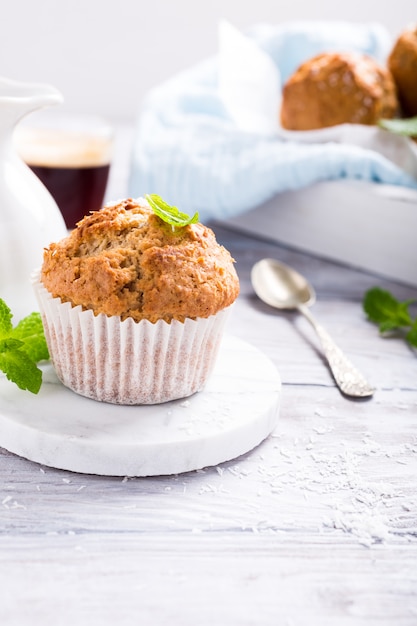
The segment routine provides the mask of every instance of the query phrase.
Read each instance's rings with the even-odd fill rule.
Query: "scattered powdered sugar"
[[[8,495],[3,498],[2,502],[1,502],[4,508],[9,509],[26,509],[26,506],[16,501],[12,496]]]
[[[333,436],[326,440],[336,428],[322,423],[312,425],[309,433],[291,440],[277,431],[272,433],[261,449],[256,450],[234,462],[194,473],[205,474],[207,480],[199,485],[199,495],[220,497],[224,494],[241,494],[241,487],[237,488],[230,481],[230,476],[244,481],[249,491],[255,489],[245,502],[246,510],[255,511],[255,515],[241,515],[241,529],[260,533],[298,532],[311,526],[318,528],[320,533],[342,532],[356,539],[359,544],[368,547],[382,542],[404,540],[408,542],[417,540],[417,525],[415,521],[416,499],[398,488],[395,467],[417,465],[417,442],[383,444],[373,439],[370,433],[364,431],[354,442],[339,440]],[[384,460],[390,464],[384,479],[376,477],[377,469]],[[260,520],[263,511],[270,513]],[[254,506],[254,498],[258,498],[258,507]],[[283,510],[289,511],[283,518]]]
[[[375,513],[375,511],[369,510],[363,511],[359,513],[353,510],[342,511],[337,509],[332,516],[323,520],[324,525],[354,535],[363,546],[368,547],[377,542],[382,542],[388,538],[390,533],[387,523],[387,519]]]

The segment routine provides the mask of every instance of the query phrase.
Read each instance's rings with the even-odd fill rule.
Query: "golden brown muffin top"
[[[381,118],[393,117],[398,107],[395,85],[390,72],[369,56],[357,53],[322,53],[303,63],[290,77],[284,86],[281,119],[284,128],[295,130],[308,130],[326,127],[344,123],[374,124]]]
[[[162,319],[169,322],[173,319],[207,317],[230,305],[239,295],[239,283],[232,257],[224,247],[218,244],[212,230],[199,223],[174,229],[157,216],[144,200],[126,199],[115,204],[111,204],[85,217],[67,237],[57,243],[53,243],[45,250],[41,276],[42,283],[53,296],[91,310],[96,314],[103,313],[108,316],[132,317],[136,321],[147,319],[152,322]]]

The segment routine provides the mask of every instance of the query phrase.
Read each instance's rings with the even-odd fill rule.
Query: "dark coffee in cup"
[[[60,167],[54,167],[50,165],[35,165],[27,163],[53,196],[60,209],[65,221],[67,228],[71,229],[86,215],[92,211],[98,210],[102,207],[109,174],[110,164],[100,166]]]
[[[91,212],[102,208],[110,170],[111,148],[111,137],[109,132],[98,133],[97,129],[80,131],[72,129],[64,130],[52,128],[25,128],[18,138],[18,151],[23,159],[42,182],[54,198],[64,218],[67,228],[72,229],[83,217]]]

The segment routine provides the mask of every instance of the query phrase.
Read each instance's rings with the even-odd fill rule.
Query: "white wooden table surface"
[[[375,326],[367,322],[361,308],[363,293],[374,284],[392,290],[399,299],[417,298],[417,290],[232,232],[214,223],[218,239],[235,255],[242,290],[228,326],[228,332],[253,344],[272,358],[284,382],[279,426],[263,444],[242,457],[212,468],[169,477],[143,478],[113,478],[76,474],[40,466],[0,449],[0,622],[9,626],[120,624],[162,625],[287,626],[415,626],[417,622],[417,355],[399,339],[381,339]],[[296,267],[313,281],[319,298],[313,312],[359,368],[378,387],[373,400],[352,402],[340,395],[323,360],[314,333],[305,320],[294,314],[274,312],[255,298],[249,282],[250,267],[263,256],[273,256]],[[121,198],[125,193],[116,167],[111,190]]]

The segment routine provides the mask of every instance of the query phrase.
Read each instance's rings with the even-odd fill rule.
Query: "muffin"
[[[356,53],[325,53],[318,55],[302,64],[288,80],[284,86],[282,95],[281,122],[283,128],[290,130],[313,130],[345,123],[372,125],[382,118],[393,118],[398,108],[395,84],[389,71],[368,56]]]
[[[404,116],[411,117],[417,115],[417,24],[414,24],[403,31],[396,41],[388,59],[388,66],[394,78],[398,91],[398,95]]]
[[[239,293],[239,283],[232,258],[226,249],[218,244],[213,231],[198,222],[176,227],[160,218],[144,199],[127,199],[110,205],[85,217],[67,237],[46,249],[39,278],[35,283],[50,354],[58,376],[63,384],[79,394],[98,400],[118,404],[154,404],[188,396],[202,389],[212,371],[228,311]]]

